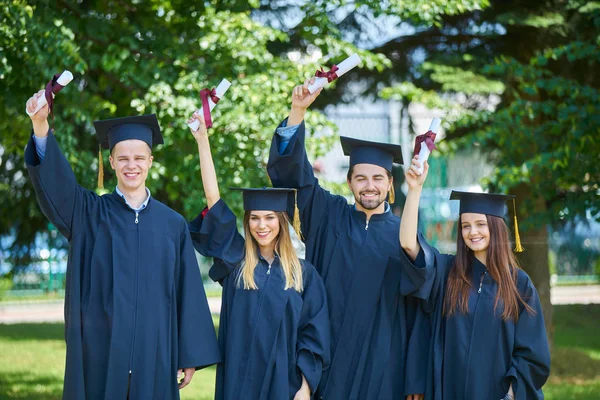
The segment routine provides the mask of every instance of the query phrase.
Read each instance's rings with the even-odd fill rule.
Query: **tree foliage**
[[[231,186],[256,186],[269,185],[265,167],[270,138],[275,127],[286,114],[292,87],[312,74],[322,63],[331,64],[356,51],[364,61],[361,69],[382,74],[391,64],[386,55],[359,47],[362,38],[373,29],[371,19],[394,13],[418,24],[439,24],[443,14],[454,15],[487,5],[485,0],[385,1],[236,1],[232,0],[196,2],[176,0],[55,2],[14,0],[0,4],[0,129],[3,133],[0,137],[0,235],[14,235],[11,251],[15,258],[27,258],[35,233],[47,230],[47,223],[38,208],[24,167],[23,148],[31,133],[30,122],[24,111],[25,101],[56,73],[69,68],[75,75],[75,80],[57,96],[53,122],[59,142],[81,185],[91,190],[96,186],[98,144],[92,124],[94,120],[145,113],[157,113],[166,143],[154,152],[155,162],[148,183],[153,195],[190,218],[203,208],[203,196],[194,141],[183,122],[200,103],[198,92],[201,88],[216,86],[223,77],[234,83],[214,112],[215,125],[211,130],[211,141],[223,197],[235,207],[241,203],[227,188]],[[336,138],[309,139],[309,152],[313,157],[322,154]],[[307,122],[316,130],[329,124],[321,113],[309,113]],[[330,90],[331,96],[323,96],[321,105],[342,99],[337,90]],[[109,169],[105,168],[108,189],[116,183]],[[107,154],[103,155],[107,167]]]

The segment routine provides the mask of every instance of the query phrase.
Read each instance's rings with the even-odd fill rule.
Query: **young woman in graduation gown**
[[[245,215],[243,225],[246,240],[238,233],[235,216],[220,197],[205,124],[201,117],[196,114],[191,118],[200,120],[200,128],[193,134],[198,143],[202,180],[208,206],[189,226],[196,249],[205,256],[214,257],[214,263],[209,272],[210,277],[223,286],[222,301],[218,339],[224,362],[217,367],[216,399],[289,399],[300,400],[309,399],[316,390],[323,371],[329,364],[329,319],[324,284],[313,266],[296,256],[288,229],[289,220],[285,211],[294,192],[280,189],[265,189],[243,190]]]
[[[418,209],[421,190],[428,171],[427,161],[422,173],[417,172],[420,165],[417,154],[405,176],[409,189],[401,223],[400,241],[406,256],[403,262],[420,265],[435,263],[436,275],[430,299],[422,302],[416,329],[424,330],[419,340],[431,340],[426,377],[425,399],[445,400],[508,399],[526,400],[543,399],[542,387],[549,376],[550,357],[543,316],[537,292],[529,276],[520,268],[512,252],[507,227],[503,219],[505,202],[513,197],[502,195],[460,192],[453,192],[450,198],[460,200],[456,255],[441,254],[417,234]],[[419,348],[419,344],[411,343],[415,348]]]

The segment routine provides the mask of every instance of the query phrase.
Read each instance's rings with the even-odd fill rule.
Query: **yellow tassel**
[[[102,149],[100,144],[99,147],[99,152],[98,177],[98,189],[104,189],[104,183],[103,181],[104,177],[103,164]]]
[[[389,199],[388,199],[390,204],[393,204],[395,201],[395,190],[393,185],[392,183],[391,188],[389,194]]]
[[[299,217],[300,212],[297,205],[297,190],[294,190],[295,199],[294,208],[293,224],[292,225],[298,237],[302,240],[304,240],[303,236],[302,235],[301,228],[300,215]]]
[[[525,250],[524,249],[521,244],[520,236],[519,231],[517,217],[517,212],[515,200],[513,197],[514,216],[515,234],[515,245],[516,243],[515,251],[518,252],[522,252]]]

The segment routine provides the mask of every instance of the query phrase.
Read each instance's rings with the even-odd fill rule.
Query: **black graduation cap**
[[[152,146],[164,143],[158,122],[155,114],[134,116],[96,121],[94,123],[99,140],[103,149],[112,149],[117,143],[125,140],[136,139],[144,141],[152,148]]]
[[[294,229],[299,237],[301,238],[299,211],[297,207],[297,190],[292,188],[270,188],[264,187],[262,188],[229,188],[233,190],[242,191],[244,208],[245,211],[255,210],[258,211],[266,211],[287,212],[290,217]]]
[[[506,202],[512,200],[514,215],[516,251],[520,252],[524,251],[521,245],[516,212],[515,196],[502,194],[490,193],[480,193],[457,191],[451,191],[450,200],[460,200],[459,214],[468,213],[475,213],[491,215],[503,218],[505,214],[505,208]]]
[[[98,188],[103,189],[103,166],[101,150],[106,149],[112,150],[115,145],[120,142],[126,140],[135,139],[143,141],[151,148],[155,145],[164,143],[158,122],[155,114],[134,116],[95,121],[94,124],[100,144],[99,153],[98,184]]]
[[[341,136],[340,138],[344,154],[350,156],[350,166],[363,163],[377,165],[382,167],[391,172],[393,163],[403,164],[401,145],[367,141],[349,137]]]

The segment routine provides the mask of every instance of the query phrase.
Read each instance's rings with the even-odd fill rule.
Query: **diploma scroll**
[[[217,101],[223,98],[224,95],[231,85],[231,84],[227,79],[223,79],[218,86],[214,90],[214,95]],[[209,113],[213,110],[217,103],[212,99],[212,95],[207,97],[207,101],[209,108]],[[198,130],[199,126],[199,121],[194,119],[188,126],[194,131]],[[199,109],[198,108],[197,113],[202,115],[204,112],[203,107]],[[207,127],[209,127],[209,121],[204,121],[207,123]]]
[[[51,95],[54,99],[55,94],[68,84],[73,80],[73,76],[71,72],[66,69],[53,83],[54,79],[48,84],[51,85]],[[42,108],[48,103],[46,95],[41,95],[43,96],[39,96],[37,106],[31,113],[26,110],[26,113],[30,116],[34,115]],[[47,85],[46,92],[48,93],[48,87]]]
[[[433,118],[427,133],[423,135],[418,135],[415,146],[415,154],[418,150],[419,158],[419,162],[421,163],[421,167],[417,169],[419,173],[423,172],[425,160],[426,162],[431,152],[435,147],[434,143],[437,132],[439,129],[441,122],[440,118]]]
[[[307,87],[311,94],[323,87],[328,83],[338,78],[357,66],[361,61],[360,57],[355,53],[349,57],[336,66],[335,64],[330,71],[326,72],[321,71],[317,71],[316,75],[317,77],[313,83]]]

